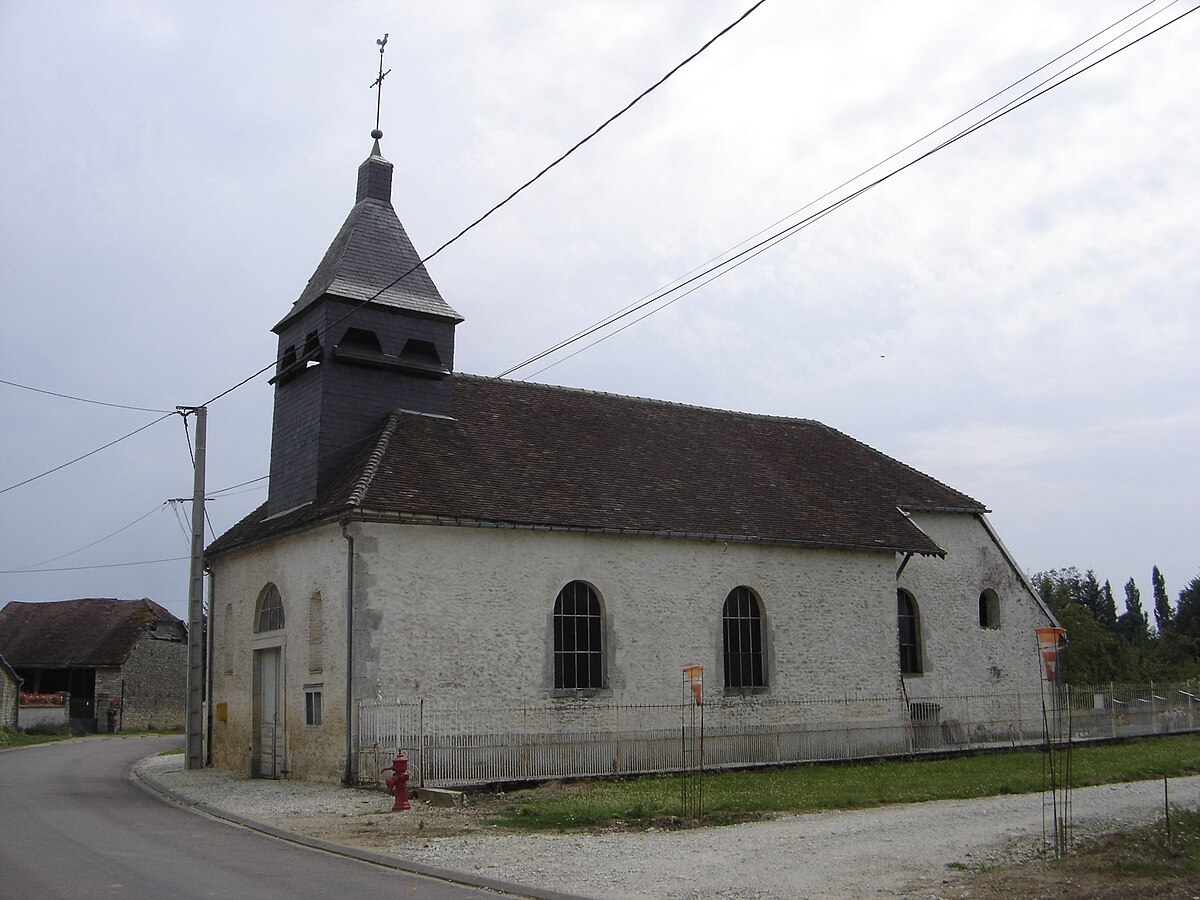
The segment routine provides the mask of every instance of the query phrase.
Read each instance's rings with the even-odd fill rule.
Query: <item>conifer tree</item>
[[[1154,599],[1154,612],[1157,628],[1160,634],[1171,624],[1172,613],[1165,585],[1165,580],[1158,567],[1154,566],[1152,570],[1153,595]]]
[[[1125,585],[1125,598],[1126,612],[1121,615],[1117,622],[1118,630],[1128,643],[1135,645],[1143,643],[1149,636],[1149,629],[1148,618],[1141,605],[1140,592],[1132,577]]]

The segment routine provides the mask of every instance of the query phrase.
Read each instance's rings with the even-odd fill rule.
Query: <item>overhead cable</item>
[[[149,565],[189,560],[190,556],[179,557],[110,564],[23,570],[0,570],[0,575],[11,575],[18,574],[22,575],[100,569],[105,569]]]
[[[82,455],[32,477],[0,489],[0,494],[2,494],[52,474],[128,439],[178,413],[174,412],[169,412],[127,434],[126,434]]]
[[[14,570],[6,570],[10,572],[19,572],[52,563],[89,549],[109,539],[138,524],[153,514],[162,510],[166,504],[162,503],[150,510],[131,522],[100,538],[90,543],[64,554],[37,562]]]
[[[462,229],[427,256],[423,257],[391,282],[354,306],[343,315],[320,330],[319,334],[323,336],[343,321],[399,283],[468,233],[544,176],[606,128],[743,21],[764,4],[767,0],[758,0],[735,20],[726,26],[646,89],[641,92],[622,108],[503,199]],[[241,387],[278,365],[282,357],[278,357],[270,363],[208,400],[205,405],[209,405]]]
[[[84,398],[48,390],[14,382],[6,379],[0,379],[0,383],[24,390],[84,403],[112,408],[145,412],[164,413],[173,412],[168,410],[113,403]]]
[[[648,307],[709,275],[714,276],[634,320],[532,374],[539,374],[625,330],[632,325],[669,306],[708,283],[795,234],[841,206],[950,145],[1101,63],[1180,20],[1200,7],[1194,7],[1054,83],[1048,83],[1097,51],[1092,52],[1062,69],[1058,73],[917,157],[812,214],[776,232],[732,256],[721,254],[712,259],[723,260],[713,265],[704,264],[692,277],[681,276],[665,288],[655,292],[500,373],[498,377],[505,377],[606,328],[614,323]],[[943,125],[921,138],[802,207],[798,211],[806,209],[946,127]],[[1065,56],[1066,52],[946,123],[951,124]],[[1067,54],[1152,4],[1148,3],[1079,44]],[[734,247],[740,246],[768,229],[764,229]],[[1136,25],[1112,40],[1130,33]],[[1138,23],[1143,24],[1159,12]],[[778,222],[792,218],[793,213]]]
[[[1032,77],[1126,20],[1154,4],[1158,0],[1149,0],[1145,4],[1129,13],[998,91],[884,158],[794,210],[655,290],[576,333],[562,340],[538,354],[501,372],[498,377],[504,377],[549,355],[642,308],[642,301],[663,296],[687,283],[683,280],[700,270],[710,271],[709,266],[728,256],[736,250],[877,169]],[[533,377],[560,363],[577,356],[582,351],[577,351],[556,362],[524,377]],[[587,345],[583,349],[595,346],[598,341]],[[624,327],[616,330],[614,334],[624,331]],[[633,321],[641,322],[645,315]],[[685,293],[693,293],[695,287]],[[1170,0],[1172,5],[1179,0]]]

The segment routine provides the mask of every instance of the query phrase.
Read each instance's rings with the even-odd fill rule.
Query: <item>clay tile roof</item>
[[[0,652],[13,667],[45,668],[120,666],[143,634],[162,623],[183,624],[174,615],[152,600],[79,599],[53,602],[10,602],[0,610]]]
[[[267,519],[261,508],[209,547],[210,555],[309,523],[342,515],[375,512],[503,525],[671,535],[936,554],[943,552],[903,511],[938,510],[983,513],[986,507],[969,497],[819,422],[724,411],[622,396],[458,374],[454,376],[453,419],[394,412],[374,442],[313,504],[286,516]]]

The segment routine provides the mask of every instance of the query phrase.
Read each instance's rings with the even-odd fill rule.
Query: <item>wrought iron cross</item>
[[[383,136],[379,126],[380,120],[382,85],[387,74],[390,74],[390,68],[385,72],[383,68],[383,57],[388,39],[388,33],[385,33],[382,39],[377,39],[376,43],[379,47],[380,60],[379,63],[379,73],[377,78],[369,87],[377,89],[377,105],[375,129],[372,132],[372,137],[378,140]]]

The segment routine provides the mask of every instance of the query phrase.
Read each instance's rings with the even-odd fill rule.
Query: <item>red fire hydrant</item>
[[[390,771],[394,774],[384,779],[388,789],[394,791],[395,801],[391,811],[402,811],[411,809],[408,797],[408,783],[409,779],[408,766],[409,762],[406,756],[399,752],[391,766],[383,768],[381,772]]]

